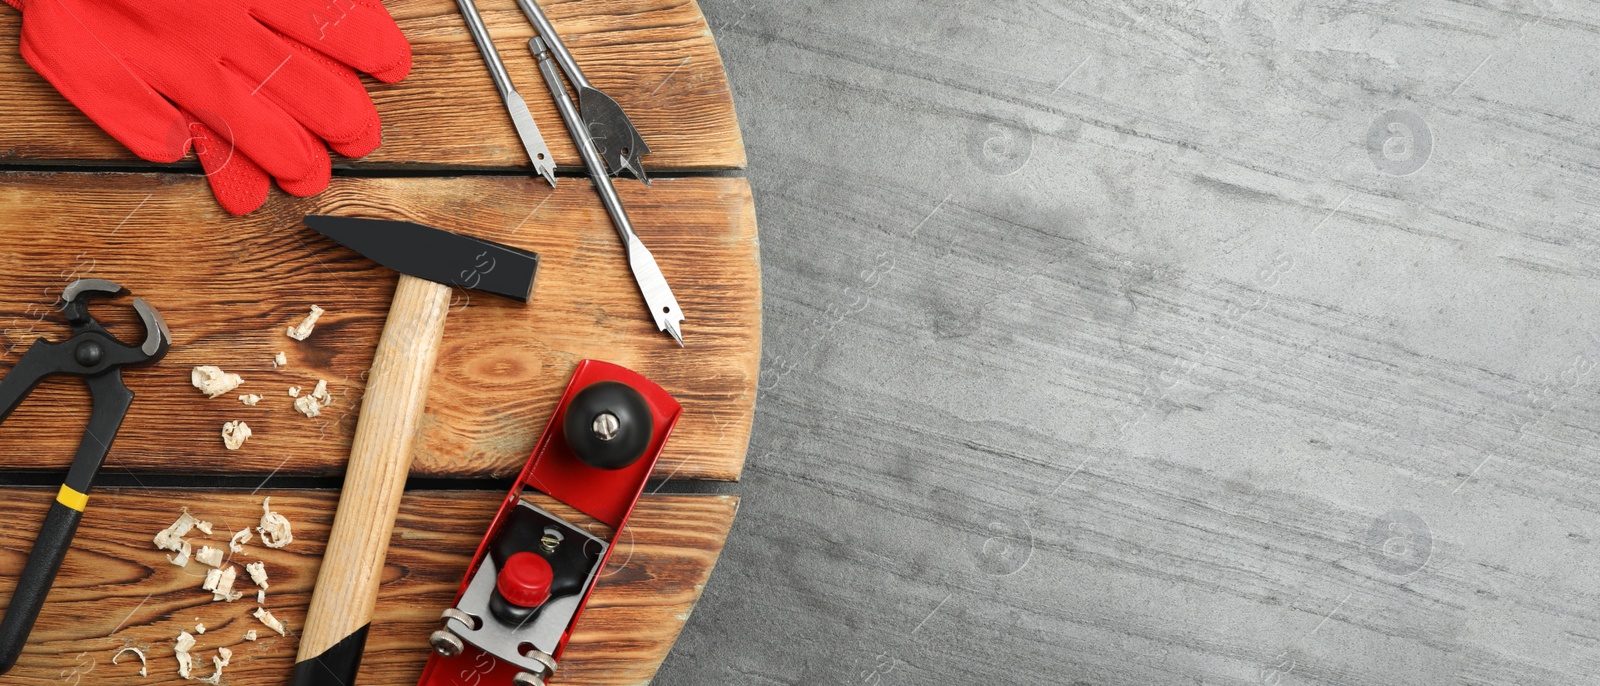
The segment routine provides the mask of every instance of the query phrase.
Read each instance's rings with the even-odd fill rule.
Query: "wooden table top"
[[[6,371],[37,336],[60,339],[67,330],[48,305],[73,277],[111,278],[160,309],[173,331],[173,352],[157,367],[128,371],[125,382],[138,395],[102,472],[120,486],[97,490],[27,650],[5,684],[137,678],[137,669],[109,662],[123,645],[148,646],[150,683],[178,682],[172,639],[202,620],[211,630],[197,637],[202,676],[218,646],[236,652],[223,678],[232,683],[285,683],[338,491],[331,488],[283,489],[297,480],[327,486],[342,472],[359,411],[362,389],[397,276],[302,227],[307,213],[363,214],[422,222],[536,251],[542,257],[536,295],[528,305],[459,293],[429,398],[413,474],[450,489],[411,491],[401,509],[361,682],[413,683],[428,655],[427,636],[450,599],[509,479],[519,472],[577,361],[590,357],[625,365],[658,382],[684,404],[685,413],[657,468],[657,479],[738,480],[749,440],[762,342],[759,244],[749,184],[735,173],[706,176],[686,172],[743,169],[746,157],[718,50],[695,2],[596,0],[541,3],[592,81],[623,104],[654,151],[644,159],[655,184],[619,179],[618,190],[684,309],[686,348],[680,349],[649,320],[607,216],[586,177],[563,175],[556,190],[535,177],[455,5],[447,0],[390,0],[386,5],[414,46],[414,71],[398,85],[366,82],[384,120],[384,146],[365,159],[335,159],[338,174],[327,192],[302,200],[274,190],[263,209],[231,218],[215,204],[193,158],[168,167],[141,162],[86,119],[18,56],[19,13],[0,9],[0,223],[10,242],[0,261],[0,371]],[[647,493],[611,560],[554,684],[636,684],[649,680],[671,647],[709,578],[738,506],[737,497]],[[185,507],[219,524],[216,545],[260,516],[261,500],[268,497],[295,525],[295,543],[282,550],[248,549],[275,570],[267,607],[289,626],[289,636],[244,643],[254,604],[212,603],[190,568],[173,567],[149,540]],[[44,483],[67,465],[87,418],[88,392],[75,382],[42,385],[0,428],[0,483]],[[582,170],[566,136],[525,43],[535,32],[511,0],[483,1],[479,8],[564,173]],[[0,601],[8,598],[53,491],[13,485],[0,490]],[[189,385],[189,369],[209,363],[245,377],[237,393],[210,401]],[[336,402],[313,420],[293,412],[286,388],[311,386],[326,379]],[[94,310],[127,340],[143,335],[128,308],[103,305]],[[222,423],[245,420],[255,434],[241,451],[228,452],[218,438]],[[327,311],[307,342],[283,336],[313,303]],[[238,403],[238,392],[264,396],[256,408]],[[273,368],[279,350],[290,364]]]

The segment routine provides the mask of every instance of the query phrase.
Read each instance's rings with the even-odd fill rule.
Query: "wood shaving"
[[[197,366],[192,369],[191,376],[191,383],[202,392],[207,394],[211,398],[215,398],[232,391],[243,383],[241,375],[224,373],[218,366]]]
[[[301,391],[301,387],[296,386],[292,386],[288,388],[288,393],[289,397],[293,398],[298,397]]]
[[[174,566],[185,567],[190,559],[192,548],[191,544],[186,541],[180,541],[181,546],[178,556],[174,557],[168,554],[167,558]]]
[[[225,423],[221,434],[225,447],[230,451],[239,449],[252,436],[252,432],[244,421],[235,421]]]
[[[237,553],[243,552],[243,545],[251,541],[252,537],[249,527],[233,534],[229,543],[229,548],[232,552]]]
[[[261,536],[263,544],[270,548],[277,549],[284,547],[293,541],[291,526],[286,517],[270,510],[270,498],[266,498],[263,503],[263,515],[256,530]]]
[[[280,351],[274,356],[274,367],[283,367],[287,365],[287,358],[285,353]]]
[[[266,601],[266,597],[265,590],[257,590],[257,602],[264,605]]]
[[[299,341],[303,341],[310,336],[317,321],[325,311],[317,305],[311,305],[309,314],[296,325],[288,329],[287,334],[290,338]]]
[[[196,635],[202,635],[205,633],[206,629],[203,623],[197,623],[195,630]]]
[[[258,637],[256,630],[252,629],[245,632],[243,639],[247,641],[256,641]]]
[[[195,529],[199,530],[208,536],[213,533],[213,526],[211,522],[205,521],[198,521],[195,525]]]
[[[195,645],[195,638],[186,631],[182,631],[176,640],[175,657],[178,663],[178,674],[186,680],[195,678],[191,675],[192,665],[192,658],[189,652]]]
[[[147,664],[146,657],[143,651],[138,648],[132,646],[128,646],[122,648],[115,653],[112,659],[112,664],[117,665],[120,657],[127,652],[132,652],[137,656],[141,664],[139,675],[142,677],[147,677]]]
[[[272,613],[263,608],[258,607],[253,614],[261,622],[278,633],[282,636],[286,636],[286,631],[284,625],[272,615]]]
[[[237,567],[230,565],[225,569],[216,569],[208,570],[205,580],[202,585],[202,589],[213,592],[213,602],[233,602],[243,597],[243,592],[234,591],[233,587],[237,573]]]
[[[313,418],[319,416],[322,409],[332,403],[331,395],[328,391],[326,381],[319,379],[313,391],[305,396],[298,397],[294,404],[295,408],[309,418]]]
[[[243,597],[243,592],[234,591],[233,588],[237,572],[237,568],[231,565],[225,570],[223,570],[216,589],[214,589],[214,601],[222,600],[230,603]]]
[[[154,542],[157,548],[162,550],[181,551],[185,545],[182,537],[187,535],[199,521],[188,513],[187,508],[183,508],[179,518],[171,525],[154,536]]]
[[[262,589],[269,589],[268,576],[264,567],[264,563],[258,561],[246,565],[246,569],[254,583]]]
[[[262,396],[255,394],[239,395],[239,399],[244,406],[257,406]]]
[[[195,561],[214,568],[220,568],[223,563],[223,550],[212,548],[208,546],[203,546],[194,556]]]
[[[322,408],[310,395],[297,398],[293,404],[294,408],[309,418],[314,418],[320,416],[320,412]]]
[[[223,668],[230,664],[232,652],[229,648],[223,647],[218,648],[218,655],[212,658],[215,669],[213,676],[199,679],[199,681],[215,686],[219,684],[223,673]]]

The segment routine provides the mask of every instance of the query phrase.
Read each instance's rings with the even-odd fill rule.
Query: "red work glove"
[[[378,0],[3,0],[23,12],[21,53],[30,65],[98,125],[144,160],[175,163],[194,147],[219,202],[233,214],[249,213],[264,201],[271,177],[286,191],[299,196],[313,195],[327,187],[331,171],[324,143],[347,157],[361,157],[382,144],[377,112],[354,69],[361,70],[384,82],[397,82],[410,71],[410,46]]]

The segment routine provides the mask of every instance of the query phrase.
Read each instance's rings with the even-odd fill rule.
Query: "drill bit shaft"
[[[540,38],[533,38],[528,44],[537,56],[540,68],[565,123],[584,160],[593,181],[624,245],[632,272],[659,330],[665,331],[683,346],[681,326],[684,316],[668,284],[654,258],[635,233],[602,159],[569,94],[550,53]]]

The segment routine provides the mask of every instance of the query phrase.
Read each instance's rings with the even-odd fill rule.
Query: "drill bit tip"
[[[521,95],[514,90],[508,90],[504,97],[508,110],[516,131],[529,157],[536,172],[543,176],[553,188],[556,184],[555,172],[556,168],[554,160],[531,113]]]
[[[681,347],[685,347],[681,333],[679,329],[678,322],[669,320],[665,325],[665,329]]]

